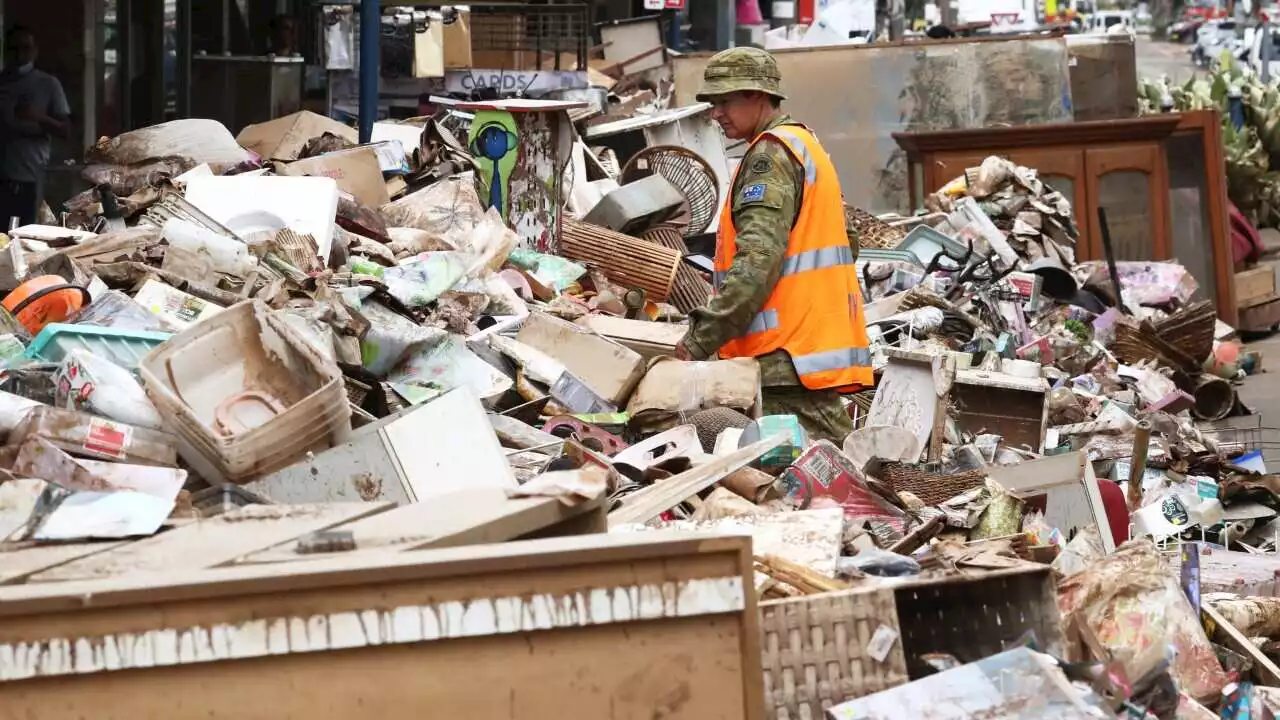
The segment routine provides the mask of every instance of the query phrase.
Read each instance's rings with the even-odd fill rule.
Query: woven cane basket
[[[981,470],[976,470],[947,475],[934,474],[904,463],[888,462],[882,464],[879,477],[896,493],[909,491],[927,505],[938,505],[958,495],[983,485],[987,474]]]
[[[771,601],[760,603],[766,716],[778,720],[823,720],[826,709],[843,702],[904,684],[908,679],[899,628],[893,589],[871,588]],[[876,633],[883,625],[882,637],[892,633],[893,641],[882,661],[871,656],[869,648]]]

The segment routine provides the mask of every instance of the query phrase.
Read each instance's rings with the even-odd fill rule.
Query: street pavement
[[[1136,58],[1139,77],[1147,77],[1153,79],[1166,75],[1174,82],[1183,84],[1199,70],[1191,61],[1190,56],[1191,45],[1160,41],[1154,41],[1144,36],[1139,36],[1136,45]]]

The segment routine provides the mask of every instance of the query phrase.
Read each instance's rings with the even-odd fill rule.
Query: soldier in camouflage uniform
[[[765,305],[780,277],[792,227],[798,218],[804,186],[804,168],[776,137],[766,136],[751,147],[743,158],[732,188],[732,218],[737,234],[732,270],[706,306],[690,312],[690,329],[675,352],[678,358],[689,360],[712,359],[728,340],[744,335],[755,314]],[[698,100],[713,103],[712,115],[729,139],[751,141],[762,132],[794,121],[779,108],[784,96],[780,91],[780,72],[772,55],[756,48],[737,48],[720,52],[709,61]],[[763,390],[764,414],[795,414],[812,439],[828,439],[839,445],[854,427],[837,390],[811,390],[803,386],[789,354],[782,349],[758,357]],[[856,258],[858,244],[853,232],[845,227]]]

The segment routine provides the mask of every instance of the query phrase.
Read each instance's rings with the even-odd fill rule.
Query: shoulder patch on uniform
[[[773,167],[773,161],[768,156],[759,156],[752,160],[750,167],[750,172],[757,174],[763,174],[769,172]]]
[[[766,186],[761,183],[745,186],[741,193],[741,202],[758,202],[763,200],[765,195]]]

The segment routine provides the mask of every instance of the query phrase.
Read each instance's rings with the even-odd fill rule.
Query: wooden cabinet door
[[[947,182],[963,174],[966,168],[978,166],[990,154],[1005,157],[1017,164],[1036,169],[1039,178],[1063,194],[1071,203],[1079,233],[1081,237],[1076,246],[1075,254],[1087,253],[1084,239],[1088,233],[1088,227],[1085,223],[1086,191],[1084,150],[1080,148],[1012,148],[987,152],[966,151],[934,154],[925,161],[929,170],[925,174],[925,194],[934,192]],[[937,184],[928,187],[929,181]]]
[[[1171,241],[1169,236],[1167,207],[1168,189],[1167,169],[1161,143],[1144,142],[1088,149],[1085,154],[1087,217],[1083,211],[1076,214],[1089,229],[1087,244],[1082,247],[1081,259],[1104,259],[1097,207],[1105,208],[1116,260],[1162,260],[1171,258]]]
[[[927,196],[939,190],[947,183],[963,174],[967,168],[978,166],[989,154],[979,152],[966,151],[962,152],[954,152],[938,153],[927,156],[924,162],[924,194]]]
[[[1077,260],[1086,250],[1087,226],[1084,221],[1087,204],[1085,173],[1085,155],[1083,149],[1077,147],[1044,149],[1022,148],[1013,150],[1008,154],[1009,158],[1020,165],[1036,169],[1040,179],[1062,194],[1070,202],[1079,237],[1074,250]]]

